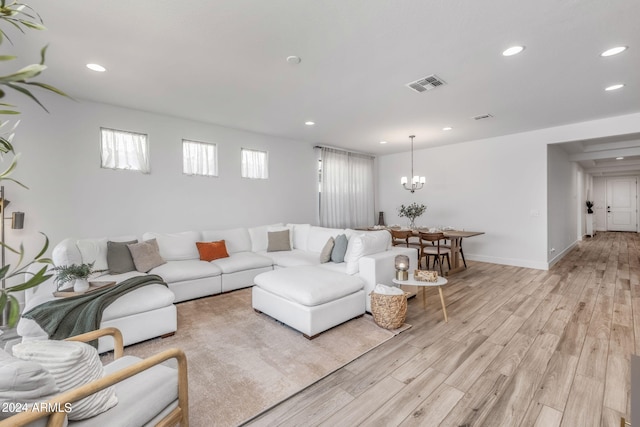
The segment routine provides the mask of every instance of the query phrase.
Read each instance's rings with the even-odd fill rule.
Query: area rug
[[[393,332],[378,327],[369,314],[345,323],[325,332],[313,340],[308,340],[300,333],[263,314],[256,313],[251,306],[251,289],[242,290],[178,304],[178,330],[175,336],[148,341],[125,348],[125,354],[146,357],[172,347],[184,349],[188,359],[189,379],[190,420],[193,427],[235,426],[276,404],[395,336]],[[112,355],[108,354],[104,358],[107,362]]]

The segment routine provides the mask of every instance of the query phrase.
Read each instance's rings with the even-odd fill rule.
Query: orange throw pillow
[[[196,242],[197,248],[199,252],[200,256],[200,260],[207,261],[211,261],[216,259],[229,257],[226,247],[225,240],[219,240],[221,241],[209,242]]]

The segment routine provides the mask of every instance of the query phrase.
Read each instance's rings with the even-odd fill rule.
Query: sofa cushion
[[[173,403],[177,398],[178,377],[175,369],[162,365],[156,365],[130,378],[123,380],[115,385],[116,393],[119,399],[119,403],[108,411],[90,419],[75,422],[73,426],[81,427],[112,426],[117,419],[117,425],[128,426],[143,426],[152,420],[154,416]],[[104,367],[106,373],[111,374],[139,362],[139,358],[132,356],[125,356],[110,363]]]
[[[356,292],[364,288],[364,281],[357,276],[352,276],[325,269],[318,266],[302,266],[275,270],[270,272],[262,273],[255,277],[254,283],[264,290],[305,306],[314,306],[333,301]]]
[[[127,245],[127,246],[131,253],[136,270],[140,272],[147,272],[154,268],[164,264],[166,261],[160,256],[159,249],[156,239],[152,239],[146,241]]]
[[[279,267],[290,267],[314,265],[320,265],[320,254],[311,252],[294,249],[293,251],[271,252],[263,252],[259,254],[270,258],[275,265]]]
[[[148,232],[143,234],[143,240],[156,239],[158,243],[160,254],[165,261],[190,260],[199,260],[199,254],[195,243],[202,240],[199,231],[188,231],[177,233],[164,233]]]
[[[320,262],[323,263],[327,263],[331,261],[331,258],[333,250],[335,245],[335,241],[333,237],[330,237],[320,253]]]
[[[70,265],[75,264],[79,265],[83,263],[82,256],[78,248],[75,240],[67,238],[63,240],[54,247],[52,251],[52,260],[55,265]]]
[[[281,227],[285,226],[281,223],[276,223],[278,224],[266,225],[249,228],[248,230],[251,240],[251,252],[263,252],[267,250],[268,245],[267,232],[270,227]]]
[[[339,234],[335,239],[334,245],[333,249],[331,253],[331,261],[335,263],[340,263],[344,262],[345,255],[347,250],[348,242],[346,234]]]
[[[268,257],[250,252],[239,252],[230,255],[228,258],[222,258],[212,261],[211,263],[220,269],[225,274],[227,274],[259,268],[270,267],[273,265],[273,261]]]
[[[267,231],[268,239],[268,243],[267,252],[288,251],[292,249],[290,238],[290,234],[291,234],[289,229],[278,231]]]
[[[154,284],[139,288],[127,293],[105,308],[102,318],[102,322],[122,318],[140,313],[151,311],[169,306],[174,302],[175,296],[172,291],[165,286],[160,284]]]
[[[359,270],[359,259],[364,256],[386,251],[390,248],[391,234],[385,230],[374,231],[352,236],[349,241],[344,260],[347,264],[346,274],[356,274]]]
[[[221,241],[203,242],[196,242],[197,249],[200,255],[200,261],[212,261],[216,259],[229,257],[229,254],[226,248],[225,240],[219,240]]]
[[[245,228],[234,228],[236,229],[220,230],[212,230],[202,231],[202,241],[217,241],[224,240],[228,254],[239,252],[244,252],[251,251],[251,238],[247,229]]]
[[[121,242],[107,241],[107,262],[110,275],[111,274],[121,274],[136,270],[134,261],[128,246],[130,244],[138,243],[137,239],[125,242]]]
[[[0,348],[0,409],[0,420],[10,416],[16,412],[9,412],[10,407],[7,403],[29,403],[46,401],[53,395],[59,392],[59,389],[55,382],[54,378],[43,366],[38,363],[30,361],[26,361],[13,357]]]
[[[344,233],[344,230],[340,229],[336,229],[313,226],[311,226],[308,235],[307,250],[311,252],[319,253],[321,252],[329,237],[336,237],[340,234]]]
[[[87,344],[80,342],[45,340],[36,340],[18,344],[13,347],[13,353],[18,358],[39,363],[52,374],[58,387],[64,392],[74,389],[104,376],[104,370],[96,349]],[[114,387],[109,387],[73,403],[72,408],[68,415],[68,420],[77,420],[92,417],[105,411],[114,406],[118,403]]]
[[[162,277],[165,282],[170,283],[181,282],[181,281],[198,279],[206,277],[214,277],[219,275],[223,272],[215,264],[197,259],[193,260],[167,261],[167,263],[155,268],[150,271],[151,274],[156,274]]]
[[[286,224],[292,231],[293,249],[307,250],[308,238],[309,231],[311,226],[310,224]]]
[[[107,258],[108,248],[107,241],[123,242],[136,240],[136,236],[130,235],[126,236],[122,236],[109,238],[80,239],[75,242],[81,254],[83,263],[94,263],[94,269],[99,270],[107,270],[109,267]],[[63,264],[55,264],[58,265],[65,265]]]

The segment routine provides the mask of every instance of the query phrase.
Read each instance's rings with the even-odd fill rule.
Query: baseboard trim
[[[574,241],[570,246],[566,248],[561,252],[559,253],[553,258],[549,261],[547,270],[548,269],[550,268],[554,265],[565,256],[573,249],[577,246],[578,242],[579,241]]]
[[[467,254],[465,251],[465,258],[468,260],[491,263],[496,264],[506,265],[536,269],[543,270],[548,270],[550,265],[546,262],[529,260],[521,259],[507,258],[495,257],[472,254]]]

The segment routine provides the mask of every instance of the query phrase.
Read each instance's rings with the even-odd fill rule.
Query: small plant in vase
[[[408,218],[410,222],[409,226],[411,229],[415,229],[415,219],[422,215],[426,210],[426,206],[423,204],[418,204],[414,202],[408,206],[402,205],[398,208],[398,217],[404,217]]]
[[[78,265],[76,264],[57,266],[53,267],[52,271],[56,274],[54,281],[58,291],[64,288],[64,285],[68,283],[72,283],[73,290],[76,292],[84,292],[89,288],[89,284],[88,280],[91,275],[95,273],[100,273],[107,270],[97,270],[93,269],[94,263],[90,263],[88,264],[82,264]]]
[[[587,211],[588,214],[593,214],[593,210],[592,209],[594,205],[594,202],[590,201],[586,201]]]

